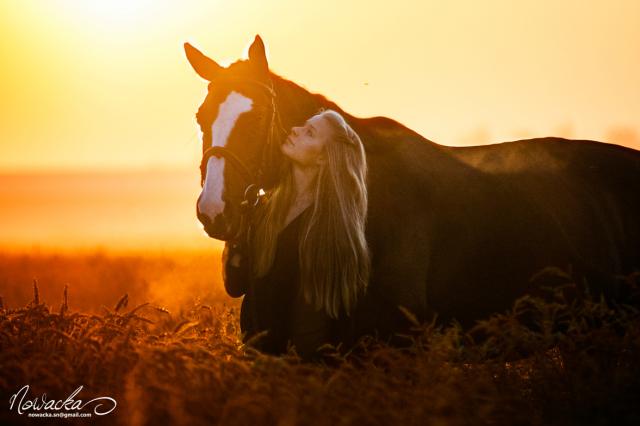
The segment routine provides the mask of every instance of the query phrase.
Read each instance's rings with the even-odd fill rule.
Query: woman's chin
[[[281,151],[284,156],[285,160],[291,162],[292,160],[292,158],[288,149],[290,147],[286,147],[286,144],[281,146]]]

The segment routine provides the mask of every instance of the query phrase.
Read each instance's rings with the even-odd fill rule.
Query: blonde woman
[[[365,236],[365,224],[367,215],[366,158],[363,145],[359,137],[340,114],[333,110],[322,110],[300,127],[294,127],[280,147],[285,161],[279,183],[265,197],[265,201],[256,211],[252,228],[247,242],[227,242],[223,255],[225,288],[232,297],[245,296],[242,304],[241,327],[245,343],[251,339],[251,345],[265,352],[280,354],[286,352],[290,343],[303,359],[317,355],[316,349],[324,343],[333,343],[331,333],[340,318],[350,317],[360,297],[366,292],[370,270],[370,255]],[[250,339],[262,331],[267,332]]]

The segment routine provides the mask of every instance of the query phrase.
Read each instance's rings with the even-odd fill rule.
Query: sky
[[[245,57],[256,33],[265,41],[270,70],[332,100],[356,117],[386,116],[401,122],[437,144],[460,146],[495,143],[535,137],[555,136],[615,143],[640,148],[640,0],[588,0],[381,1],[373,0],[305,2],[289,0],[179,1],[145,0],[0,0],[0,250],[111,248],[148,251],[175,247],[202,249],[221,248],[223,244],[206,236],[195,216],[195,205],[200,189],[198,168],[202,145],[194,114],[206,95],[206,82],[196,75],[186,60],[182,43],[189,41],[223,66]]]
[[[206,83],[195,74],[184,57],[183,44],[187,40],[223,65],[244,57],[256,33],[265,41],[270,67],[274,72],[338,103],[343,109],[359,117],[382,115],[395,119],[438,144],[457,146],[494,143],[540,136],[554,136],[610,142],[640,148],[640,0],[435,1],[341,1],[303,2],[290,0],[254,1],[48,0],[2,0],[0,8],[0,171],[131,170],[197,169],[201,145],[194,115],[206,93]]]
[[[54,172],[0,174],[0,260],[3,252],[67,252],[104,250],[108,251],[156,253],[177,250],[218,250],[224,247],[222,243],[206,236],[196,217],[195,208],[199,187],[197,180],[190,171],[152,171],[137,170],[113,172]]]

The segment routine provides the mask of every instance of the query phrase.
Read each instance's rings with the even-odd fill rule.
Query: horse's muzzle
[[[197,215],[198,219],[202,224],[204,229],[208,236],[212,238],[224,241],[228,240],[230,237],[229,227],[227,222],[224,218],[222,214],[216,216],[213,221],[206,215],[201,213],[198,210]]]

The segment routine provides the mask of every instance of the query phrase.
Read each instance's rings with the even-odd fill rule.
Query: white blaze
[[[211,156],[207,164],[207,172],[200,199],[197,206],[200,213],[205,214],[212,220],[224,210],[224,203],[222,200],[222,194],[224,186],[224,178],[223,173],[225,161],[224,157],[218,158]],[[251,110],[252,106],[252,100],[234,91],[232,91],[227,97],[224,102],[220,104],[218,114],[216,119],[212,126],[212,146],[219,146],[224,147],[233,128],[239,116],[243,113]]]

